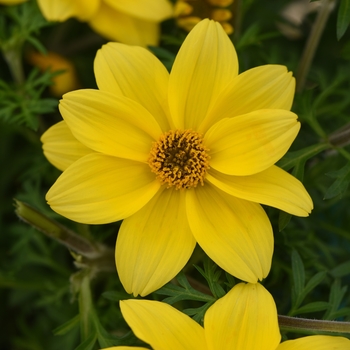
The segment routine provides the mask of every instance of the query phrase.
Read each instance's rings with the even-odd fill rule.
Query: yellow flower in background
[[[45,18],[51,21],[64,21],[71,17],[75,17],[81,21],[86,21],[96,32],[110,40],[123,42],[127,44],[144,46],[151,45],[157,45],[159,38],[159,23],[164,20],[172,17],[172,6],[169,0],[91,0],[87,1],[81,0],[38,0],[39,6]]]
[[[33,65],[37,67],[42,71],[45,71],[49,69],[53,72],[60,71],[64,71],[53,77],[53,84],[50,88],[51,92],[54,96],[61,97],[65,93],[79,88],[79,84],[75,68],[72,62],[71,62],[63,56],[53,52],[48,52],[47,54],[43,54],[38,52],[32,51],[27,56],[28,61]]]
[[[0,0],[0,5],[16,5],[27,1],[28,0]]]
[[[234,29],[232,25],[232,6],[235,0],[176,0],[174,11],[174,15],[178,26],[189,32],[198,23],[203,19],[206,18],[212,19],[220,23],[227,34],[229,35],[233,33]]]
[[[270,293],[260,284],[241,284],[234,286],[232,290],[212,305],[207,311],[204,318],[204,328],[188,316],[167,304],[158,301],[140,300],[126,300],[120,302],[122,314],[136,336],[148,344],[155,350],[273,350],[328,350],[332,349],[343,350],[349,350],[350,341],[344,337],[321,336],[310,336],[285,342],[280,344],[281,335],[279,330],[276,306]],[[135,347],[117,346],[103,350],[147,349],[143,347]]]
[[[120,280],[128,293],[147,295],[171,280],[186,264],[197,242],[216,263],[231,274],[245,281],[254,283],[266,277],[270,269],[273,250],[273,235],[269,219],[259,203],[269,205],[299,216],[307,216],[312,208],[312,201],[302,184],[292,176],[274,165],[286,152],[298,133],[300,125],[295,114],[290,111],[294,93],[294,79],[284,66],[268,65],[255,68],[238,75],[238,61],[234,47],[219,23],[204,19],[188,35],[177,56],[170,75],[160,61],[145,49],[116,43],[106,44],[97,54],[94,67],[98,90],[80,90],[65,94],[59,106],[64,121],[52,127],[42,137],[44,152],[50,161],[64,171],[47,194],[48,204],[58,213],[75,221],[88,224],[104,224],[124,219],[119,232],[116,247],[116,262]],[[78,156],[74,159],[71,155],[71,151]]]

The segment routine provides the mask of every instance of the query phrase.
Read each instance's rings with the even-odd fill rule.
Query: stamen
[[[200,134],[191,130],[172,130],[163,134],[158,141],[153,144],[148,161],[152,172],[154,172],[161,183],[166,184],[168,188],[175,186],[176,189],[187,189],[192,187],[196,187],[199,183],[203,186],[206,173],[209,168],[209,158],[208,149],[203,145],[202,138]]]

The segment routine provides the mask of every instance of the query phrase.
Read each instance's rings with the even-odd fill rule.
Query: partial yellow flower
[[[237,285],[227,294],[212,305],[205,314],[203,328],[188,316],[167,304],[156,301],[142,300],[126,300],[120,302],[122,314],[136,336],[148,344],[155,350],[293,350],[328,350],[332,349],[343,350],[349,350],[350,340],[342,337],[322,336],[310,336],[285,342],[280,344],[281,337],[279,329],[276,306],[270,293],[260,284],[242,284]],[[145,349],[147,348],[121,347],[117,346],[103,350]]]
[[[234,30],[232,23],[232,8],[233,0],[200,0],[196,1],[188,0],[177,0],[175,4],[174,13],[177,25],[188,32],[193,29],[195,25],[205,18],[213,19],[221,24],[228,35],[232,34]]]
[[[295,114],[290,111],[294,93],[294,79],[284,66],[268,65],[255,68],[238,75],[238,61],[234,47],[220,25],[214,21],[202,20],[186,38],[177,56],[170,75],[158,59],[145,49],[116,43],[108,43],[97,53],[94,69],[99,90],[80,90],[65,94],[59,106],[64,120],[59,131],[54,126],[45,133],[42,140],[49,160],[64,172],[47,194],[48,203],[56,212],[75,221],[90,224],[103,224],[124,219],[119,232],[116,247],[116,262],[120,280],[128,293],[147,295],[171,280],[186,264],[197,242],[218,265],[241,280],[254,283],[266,277],[270,269],[273,250],[273,236],[270,221],[259,203],[272,206],[297,216],[307,216],[312,208],[312,201],[302,184],[291,175],[274,165],[286,152],[298,133],[300,125]],[[73,158],[68,150],[72,150],[77,156]],[[59,132],[65,135],[60,141]],[[90,152],[81,157],[81,152]]]
[[[41,53],[33,51],[28,54],[28,59],[30,63],[38,67],[41,71],[45,71],[49,69],[53,72],[58,71],[65,71],[53,77],[53,85],[49,87],[51,91],[54,96],[61,97],[65,93],[79,88],[79,84],[75,68],[72,62],[67,59],[61,55],[53,52],[49,52],[45,55]]]
[[[38,0],[39,6],[45,18],[51,21],[64,21],[72,16],[82,21],[86,21],[96,32],[110,40],[123,42],[127,44],[144,46],[151,45],[157,45],[159,38],[159,23],[164,20],[172,16],[172,6],[169,0],[93,0],[86,1],[81,0]]]

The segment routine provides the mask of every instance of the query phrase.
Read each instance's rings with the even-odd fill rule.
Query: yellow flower
[[[62,56],[58,54],[53,52],[49,52],[45,55],[38,52],[33,51],[28,54],[28,59],[30,63],[38,67],[41,71],[45,71],[49,69],[53,72],[62,70],[63,72],[53,77],[53,85],[49,87],[51,91],[54,96],[61,97],[65,93],[69,91],[76,90],[79,86],[78,80],[75,68],[73,64],[69,60]]]
[[[328,350],[332,349],[343,350],[349,350],[350,341],[344,337],[321,336],[310,336],[280,343],[281,336],[279,330],[276,306],[270,293],[260,284],[242,284],[237,285],[227,294],[212,305],[205,314],[204,321],[204,327],[202,327],[191,318],[167,304],[156,301],[142,300],[128,300],[120,302],[122,314],[136,336],[150,345],[155,350],[251,350]],[[142,347],[136,347],[116,346],[104,350],[124,350],[147,349]]]
[[[139,45],[143,46],[152,45],[157,45],[159,38],[159,22],[171,17],[172,15],[172,6],[169,0],[93,0],[86,1],[81,0],[38,0],[39,6],[45,18],[51,21],[64,21],[72,16],[82,21],[86,21],[96,32],[110,40],[117,41],[132,45]]]
[[[197,1],[187,0],[177,0],[174,9],[174,15],[176,18],[177,25],[188,32],[198,23],[204,18],[212,19],[220,23],[223,27],[226,33],[229,35],[233,33],[234,29],[232,25],[232,8],[233,0],[201,0]]]
[[[63,173],[47,194],[48,203],[56,212],[73,220],[89,224],[103,224],[124,219],[119,232],[116,247],[116,263],[120,279],[128,293],[146,295],[159,288],[173,278],[186,264],[197,242],[216,263],[231,274],[245,281],[254,283],[266,277],[270,269],[273,247],[272,229],[267,215],[258,203],[270,205],[295,215],[307,216],[312,208],[312,201],[302,184],[292,176],[273,164],[285,154],[299,131],[300,125],[295,114],[290,111],[294,93],[294,80],[284,66],[268,65],[255,68],[238,75],[238,61],[234,47],[220,25],[214,21],[202,20],[186,38],[176,58],[170,76],[162,64],[146,49],[115,43],[106,44],[97,54],[94,67],[99,90],[80,90],[65,94],[59,106],[64,121],[48,130],[42,137],[45,154]],[[70,152],[78,154],[75,162]],[[68,167],[67,158],[73,162]]]

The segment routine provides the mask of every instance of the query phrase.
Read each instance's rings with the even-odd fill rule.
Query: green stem
[[[233,14],[233,25],[234,31],[233,35],[234,35],[235,42],[237,42],[239,37],[240,37],[241,32],[242,14],[242,7],[241,0],[235,0],[232,6],[233,6],[232,12]]]
[[[318,333],[322,332],[331,333],[343,333],[350,334],[350,322],[344,322],[321,320],[309,319],[284,316],[279,315],[278,319],[281,330],[296,332],[303,332],[312,333],[316,332]]]
[[[301,92],[304,88],[306,77],[308,73],[313,59],[318,45],[328,19],[329,15],[333,8],[334,2],[336,0],[321,0],[321,7],[308,39],[301,59],[299,65],[298,70],[296,76],[296,91]]]
[[[92,329],[92,322],[94,310],[92,303],[91,291],[90,286],[90,275],[88,270],[80,272],[79,277],[83,276],[80,282],[79,305],[80,320],[81,330],[81,335],[82,341],[86,340],[90,336]]]
[[[3,54],[8,65],[10,69],[12,75],[15,82],[20,85],[24,83],[25,82],[25,78],[22,63],[21,55],[21,51],[18,49],[10,49],[8,50],[3,50]]]
[[[340,148],[335,148],[341,155],[349,161],[350,161],[350,153],[345,150],[346,149]]]
[[[91,259],[101,257],[103,249],[100,249],[92,243],[69,229],[36,210],[28,204],[15,199],[15,212],[19,218],[25,222],[51,238],[55,239],[68,248],[73,250],[81,255]]]
[[[349,144],[350,144],[350,122],[339,129],[333,132],[329,135],[328,140],[331,144],[337,147],[343,147]]]

